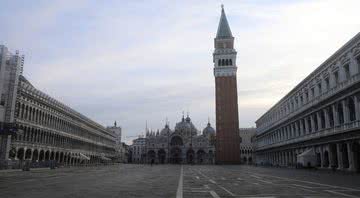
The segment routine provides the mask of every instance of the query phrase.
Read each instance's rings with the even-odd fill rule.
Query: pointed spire
[[[115,128],[117,126],[117,122],[115,120],[114,124]]]
[[[221,5],[221,15],[219,24],[217,32],[216,38],[233,38],[228,22],[225,14],[224,7],[225,6]]]

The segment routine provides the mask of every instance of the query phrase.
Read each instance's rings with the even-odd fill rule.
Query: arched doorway
[[[324,160],[323,158],[324,163],[323,161],[323,167],[329,167],[329,154],[327,150],[324,152],[324,158],[323,156]]]
[[[159,163],[164,164],[166,159],[166,153],[164,149],[160,149],[158,152]]]
[[[32,152],[31,149],[27,149],[25,153],[25,159],[31,159]]]
[[[194,160],[195,153],[193,149],[189,149],[186,154],[187,163],[191,164],[195,161]]]
[[[197,160],[199,164],[200,164],[204,163],[204,160],[206,156],[206,154],[204,150],[201,149],[197,151]]]
[[[19,160],[23,160],[24,158],[24,148],[19,148],[21,149],[18,149],[17,157]]]
[[[45,156],[45,152],[42,150],[41,149],[39,156],[39,161],[43,161]]]
[[[333,167],[338,168],[338,162],[337,149],[336,144],[332,144],[328,147],[331,147],[329,148],[330,150],[331,156],[333,160],[331,161],[334,163],[329,166]]]
[[[175,147],[173,148],[172,148],[170,152],[171,156],[170,161],[172,162],[170,163],[174,163],[177,164],[182,162],[182,152],[180,148],[176,147]]]
[[[33,151],[33,154],[32,161],[37,161],[39,156],[39,153],[37,149]]]
[[[347,144],[343,143],[340,148],[341,148],[341,152],[343,165],[343,168],[349,168],[349,162],[348,153]]]
[[[247,158],[245,157],[243,157],[243,161],[245,165],[247,162]]]
[[[149,150],[147,156],[148,154],[148,162],[151,163],[155,163],[156,155],[156,154],[154,150]]]
[[[214,154],[212,150],[209,150],[209,155],[208,153],[209,159],[209,163],[213,163],[214,161]]]
[[[321,167],[321,154],[317,152],[316,155],[316,165],[317,167]]]
[[[49,150],[45,152],[45,161],[51,160],[50,159],[50,151]]]
[[[171,138],[170,145],[173,146],[182,146],[183,145],[183,141],[182,138],[178,136],[175,136]]]
[[[248,163],[251,164],[252,162],[252,157],[249,157],[248,159]]]

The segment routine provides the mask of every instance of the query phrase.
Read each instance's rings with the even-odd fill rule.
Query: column
[[[301,137],[304,133],[303,124],[303,119],[301,119],[299,120],[300,128],[299,126],[300,131],[300,135]]]
[[[309,126],[307,117],[303,119],[305,123],[305,134],[308,134],[309,132]]]
[[[330,128],[330,124],[329,115],[326,107],[325,109],[323,109],[325,120],[325,128]]]
[[[339,125],[338,114],[336,107],[336,103],[332,105],[331,105],[333,113],[334,121],[334,126],[338,126]]]
[[[360,107],[359,103],[358,99],[359,101],[359,97],[360,96],[356,95],[354,96],[353,97],[354,102],[355,106],[356,118],[356,120],[360,120],[360,110],[359,105]]]
[[[318,131],[319,131],[324,128],[322,128],[323,123],[322,125],[322,120],[320,114],[320,112],[316,112],[316,116],[318,127]]]
[[[315,131],[315,125],[314,118],[315,120],[315,115],[310,115],[311,125],[311,129],[310,133],[316,132]]]
[[[337,150],[338,164],[338,170],[343,170],[343,161],[342,156],[341,143],[337,143],[336,146]]]
[[[349,109],[347,103],[348,103],[347,100],[342,100],[341,102],[342,104],[344,116],[344,121],[345,125],[347,123],[349,123],[350,119],[349,113]]]
[[[321,162],[320,167],[323,168],[324,168],[324,151],[323,146],[319,146],[321,147],[319,149]]]
[[[351,171],[355,171],[355,162],[353,149],[351,147],[351,143],[349,142],[347,143],[346,144],[348,153],[349,165],[349,166],[348,170]]]

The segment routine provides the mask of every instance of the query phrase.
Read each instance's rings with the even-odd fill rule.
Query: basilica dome
[[[166,123],[165,128],[162,129],[160,133],[161,136],[167,136],[171,134],[172,133],[171,128],[170,130],[168,123],[167,125]]]
[[[215,131],[213,127],[211,125],[209,121],[206,128],[204,128],[203,133],[204,136],[215,135]]]
[[[182,122],[178,122],[175,127],[175,132],[179,133],[184,136],[191,136],[190,134],[192,133],[193,136],[197,135],[197,130],[191,121],[190,117],[188,115],[185,120],[184,116],[181,121]]]

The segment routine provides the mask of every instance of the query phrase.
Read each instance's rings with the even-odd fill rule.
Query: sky
[[[128,143],[136,136],[144,133],[145,125],[154,130],[163,128],[167,118],[172,129],[181,119],[183,112],[188,112],[197,129],[201,130],[207,125],[208,117],[215,127],[215,100],[212,55],[214,48],[214,39],[219,21],[221,9],[220,5],[224,4],[226,14],[235,42],[237,52],[239,121],[240,127],[253,127],[257,119],[339,48],[359,32],[360,0],[261,0],[207,1],[203,0],[165,1],[138,0],[134,1],[33,0],[1,0],[0,5],[0,44],[5,45],[12,51],[18,50],[25,55],[24,76],[37,88],[104,126],[112,125],[115,120],[123,128],[123,140]]]

